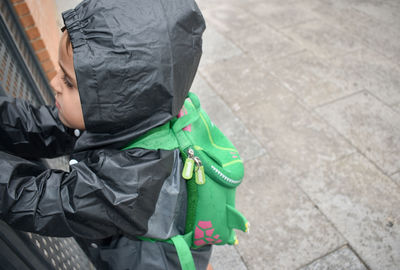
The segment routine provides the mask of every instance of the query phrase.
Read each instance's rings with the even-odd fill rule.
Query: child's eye
[[[64,84],[69,88],[73,88],[73,84],[69,81],[65,74],[64,74],[62,78],[63,78]]]

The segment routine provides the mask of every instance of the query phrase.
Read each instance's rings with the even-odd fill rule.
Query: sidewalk
[[[237,191],[237,208],[243,212],[251,222],[250,234],[238,233],[240,245],[233,247],[215,247],[212,262],[215,270],[276,269],[368,269],[381,270],[400,269],[400,19],[400,2],[395,0],[383,1],[305,0],[301,1],[255,0],[198,0],[208,26],[204,38],[204,52],[199,73],[192,89],[200,94],[202,103],[215,123],[230,136],[239,149],[245,162],[246,178]]]
[[[240,151],[246,167],[246,178],[237,191],[237,208],[243,212],[252,223],[250,234],[238,233],[239,246],[215,247],[212,262],[215,270],[293,269],[400,270],[400,22],[400,2],[396,0],[285,0],[198,0],[208,26],[204,36],[204,52],[199,72],[192,89],[200,95],[203,105],[213,120],[233,141]],[[60,6],[68,1],[58,0]]]

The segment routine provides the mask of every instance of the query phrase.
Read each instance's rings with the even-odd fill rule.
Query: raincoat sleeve
[[[124,151],[114,150],[101,150],[93,152],[84,160],[73,165],[70,172],[48,169],[41,165],[0,151],[0,218],[16,229],[37,233],[42,235],[62,237],[76,236],[88,239],[100,239],[121,233],[130,236],[145,235],[148,229],[148,221],[154,212],[160,192],[166,181],[174,181],[174,169],[177,158],[175,151],[134,149]],[[167,216],[174,213],[163,213]]]
[[[0,97],[0,151],[4,151],[28,158],[51,158],[71,153],[76,138],[72,135],[73,131],[62,124],[58,117],[56,107],[43,106],[36,108],[27,102],[22,100],[5,97]]]

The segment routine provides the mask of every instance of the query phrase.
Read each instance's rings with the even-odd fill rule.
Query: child
[[[182,166],[179,150],[152,150],[138,149],[120,150],[132,141],[153,128],[165,123],[178,114],[194,78],[201,54],[201,37],[205,27],[203,18],[195,3],[191,0],[85,0],[74,9],[63,13],[65,28],[60,45],[59,73],[52,83],[56,96],[56,108],[43,106],[37,109],[23,101],[0,97],[0,218],[16,229],[52,236],[74,236],[98,269],[181,269],[174,246],[166,243],[137,241],[136,236],[165,239],[184,232],[186,204],[186,194],[185,183],[181,176]],[[54,157],[70,153],[70,172],[48,169],[37,163],[23,158]],[[197,269],[206,269],[211,251],[210,246],[192,251]]]

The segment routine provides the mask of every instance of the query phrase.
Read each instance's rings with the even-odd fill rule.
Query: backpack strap
[[[146,237],[136,236],[139,240],[151,242],[164,242],[169,243],[174,245],[177,251],[178,258],[180,262],[182,270],[196,270],[192,254],[189,247],[191,246],[191,244],[193,236],[193,232],[192,232],[182,235],[177,235],[168,239],[163,240],[159,239],[150,238]]]
[[[201,108],[200,107],[200,102],[198,97],[195,93],[191,92],[188,92],[188,96],[192,102],[193,104],[196,108],[197,109]]]
[[[191,113],[174,120],[172,127],[173,131],[176,133],[180,132],[183,128],[191,124],[196,121],[199,117],[199,114],[195,113]],[[193,108],[187,108],[194,110],[194,106]]]
[[[196,270],[192,254],[191,253],[190,249],[187,242],[184,237],[186,236],[178,235],[171,238],[171,239],[177,251],[178,256],[181,266],[182,270]]]
[[[157,127],[153,129],[141,136],[123,149],[124,150],[133,148],[156,149],[172,150],[178,148],[179,148],[179,144],[174,133],[172,131],[170,122],[168,122],[161,126]]]

